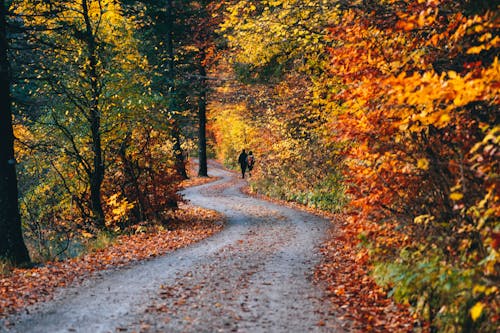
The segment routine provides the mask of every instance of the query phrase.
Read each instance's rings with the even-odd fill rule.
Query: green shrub
[[[110,232],[104,231],[100,231],[95,237],[88,240],[85,247],[85,252],[91,252],[107,248],[108,247],[112,244],[116,237],[116,235]]]
[[[495,328],[488,321],[488,311],[495,309],[484,309],[476,320],[471,319],[471,309],[483,297],[487,296],[486,287],[480,292],[476,292],[483,282],[478,281],[476,272],[466,267],[460,268],[446,261],[443,254],[437,249],[427,250],[423,248],[414,250],[406,249],[402,250],[397,261],[376,263],[374,266],[373,275],[379,285],[383,286],[389,290],[389,296],[393,297],[399,302],[411,305],[413,311],[430,323],[432,332],[494,332]]]

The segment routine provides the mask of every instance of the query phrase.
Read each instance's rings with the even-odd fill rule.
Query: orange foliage
[[[374,259],[390,262],[397,259],[402,249],[414,251],[413,263],[435,255],[462,273],[463,284],[459,284],[470,298],[481,299],[489,306],[489,322],[493,322],[498,315],[498,289],[479,295],[472,290],[474,285],[490,285],[499,277],[498,255],[492,241],[498,231],[499,205],[498,169],[499,165],[498,93],[500,70],[497,51],[500,45],[495,33],[499,29],[498,8],[487,10],[480,4],[440,1],[373,2],[362,8],[354,6],[343,11],[342,24],[330,27],[332,42],[330,72],[341,80],[343,88],[332,100],[342,107],[329,126],[339,134],[331,139],[351,143],[346,153],[347,176],[351,186],[349,191],[353,198],[350,207],[351,218],[375,246]],[[448,306],[448,311],[463,311],[459,325],[470,325],[468,311],[457,300],[447,303],[443,295],[427,299],[429,308],[428,319],[434,320],[443,306]],[[432,323],[443,330],[450,323]],[[421,244],[428,245],[424,251]],[[480,316],[473,316],[473,322]]]
[[[166,133],[150,129],[143,130],[138,129],[125,137],[117,151],[116,160],[110,173],[112,177],[106,178],[103,188],[103,193],[108,198],[106,208],[107,216],[113,216],[112,223],[121,228],[148,220],[160,222],[168,219],[171,211],[176,209],[180,196],[176,193],[180,188],[180,178],[174,169],[171,159],[171,144],[169,144],[169,137]],[[117,206],[124,207],[127,202],[129,205],[120,218],[116,218],[119,212]],[[121,204],[112,204],[109,198],[115,198],[118,193],[122,199]]]

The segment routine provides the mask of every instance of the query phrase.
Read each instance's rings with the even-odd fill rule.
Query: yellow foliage
[[[454,192],[449,195],[450,199],[454,201],[458,201],[462,199],[463,198],[463,194],[458,192]]]
[[[212,129],[216,135],[217,146],[216,146],[218,157],[225,161],[236,161],[239,153],[243,149],[251,149],[259,135],[251,124],[250,125],[244,115],[246,112],[246,104],[240,104],[226,105],[222,106],[215,103],[210,106],[213,111],[211,116],[212,120],[211,125]]]
[[[129,211],[134,207],[134,203],[130,203],[124,198],[120,198],[120,194],[114,194],[107,198],[106,200],[106,204],[110,206],[112,209],[113,216],[112,217],[113,222],[117,222],[121,220],[126,217]]]
[[[470,310],[470,314],[473,321],[476,321],[480,316],[483,310],[484,306],[485,305],[481,302],[477,302]]]
[[[240,49],[234,61],[259,65],[265,64],[276,57],[279,62],[285,61],[286,57],[281,58],[285,54],[320,54],[326,42],[326,35],[321,32],[328,23],[334,22],[337,18],[337,10],[334,4],[323,1],[301,1],[297,0],[285,1],[262,1],[263,7],[257,21],[254,11],[256,7],[252,1],[242,0],[228,6],[226,18],[221,27],[220,31],[225,32],[231,46]]]
[[[135,38],[133,25],[128,18],[124,17],[120,2],[112,0],[87,0],[88,16],[94,37],[98,40],[114,47],[115,51],[114,61],[121,64],[124,69],[129,69],[147,66],[147,61],[138,51],[138,42]],[[15,13],[28,17],[26,24],[35,26],[39,25],[46,26],[54,30],[47,29],[46,34],[55,36],[60,29],[61,23],[74,25],[85,32],[85,20],[82,1],[56,1],[51,3],[41,2],[34,3],[28,0],[14,2],[11,9]],[[73,49],[77,53],[71,60],[67,51],[56,49],[52,50],[56,56],[65,62],[73,61],[78,62],[84,53],[81,48],[80,42],[68,35],[69,38],[58,38],[58,43],[67,45],[67,49]],[[40,15],[44,13],[52,12],[52,7],[60,8],[61,12],[57,15]],[[84,60],[85,64],[80,68],[88,68],[89,62]]]
[[[93,237],[94,236],[90,233],[85,231],[82,231],[81,234],[83,237],[88,239]]]
[[[426,170],[429,168],[429,160],[425,158],[420,158],[422,159],[418,159],[417,164],[417,168],[421,169]]]

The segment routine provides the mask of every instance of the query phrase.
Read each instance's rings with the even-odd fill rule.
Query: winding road
[[[27,312],[8,319],[16,323],[7,332],[31,333],[36,332],[233,332],[342,332],[342,326],[333,313],[328,313],[329,305],[324,303],[322,289],[312,281],[313,272],[321,257],[318,247],[328,232],[329,223],[319,217],[247,196],[240,191],[246,182],[213,162],[210,166],[210,176],[221,178],[215,182],[187,189],[183,193],[192,204],[219,211],[227,217],[227,224],[224,230],[215,236],[188,247],[155,259],[139,263],[124,269],[109,270],[88,280],[84,284],[60,290],[54,300],[34,306]]]

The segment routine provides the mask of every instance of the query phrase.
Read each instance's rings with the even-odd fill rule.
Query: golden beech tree
[[[19,79],[16,88],[21,96],[28,96],[28,103],[18,103],[19,116],[16,130],[19,143],[17,148],[22,161],[22,212],[36,239],[50,238],[47,234],[53,228],[55,234],[65,236],[63,231],[78,227],[93,232],[99,229],[113,229],[142,221],[146,218],[161,220],[163,213],[159,207],[174,207],[176,185],[179,180],[171,175],[172,162],[166,155],[173,152],[164,146],[170,142],[170,132],[166,120],[167,99],[150,89],[151,74],[148,62],[140,52],[132,18],[125,17],[119,2],[115,1],[89,1],[13,2],[12,10],[26,36],[24,43],[30,46],[30,53],[21,49],[16,56]],[[39,62],[32,62],[33,56],[38,56]],[[30,179],[41,179],[37,183]]]
[[[125,20],[120,14],[120,7],[115,1],[84,1],[44,2],[17,2],[12,4],[15,15],[22,19],[26,29],[33,29],[34,33],[30,35],[31,43],[40,43],[45,46],[39,51],[43,58],[36,66],[28,66],[27,70],[34,70],[41,83],[35,93],[40,97],[47,93],[54,102],[45,104],[44,116],[36,120],[40,127],[39,137],[49,145],[60,148],[69,165],[74,165],[79,175],[85,177],[88,185],[90,213],[96,227],[105,228],[105,218],[103,209],[101,188],[105,173],[103,132],[111,132],[114,126],[109,117],[114,112],[121,119],[121,112],[116,112],[123,96],[119,96],[119,91],[128,87],[122,83],[138,81],[131,76],[125,82],[121,68],[130,70],[140,64],[141,60],[137,53],[133,53],[133,39],[127,29]],[[61,170],[64,165],[53,156],[53,167]],[[79,197],[82,187],[69,190]],[[116,38],[120,38],[123,42],[117,43]]]

